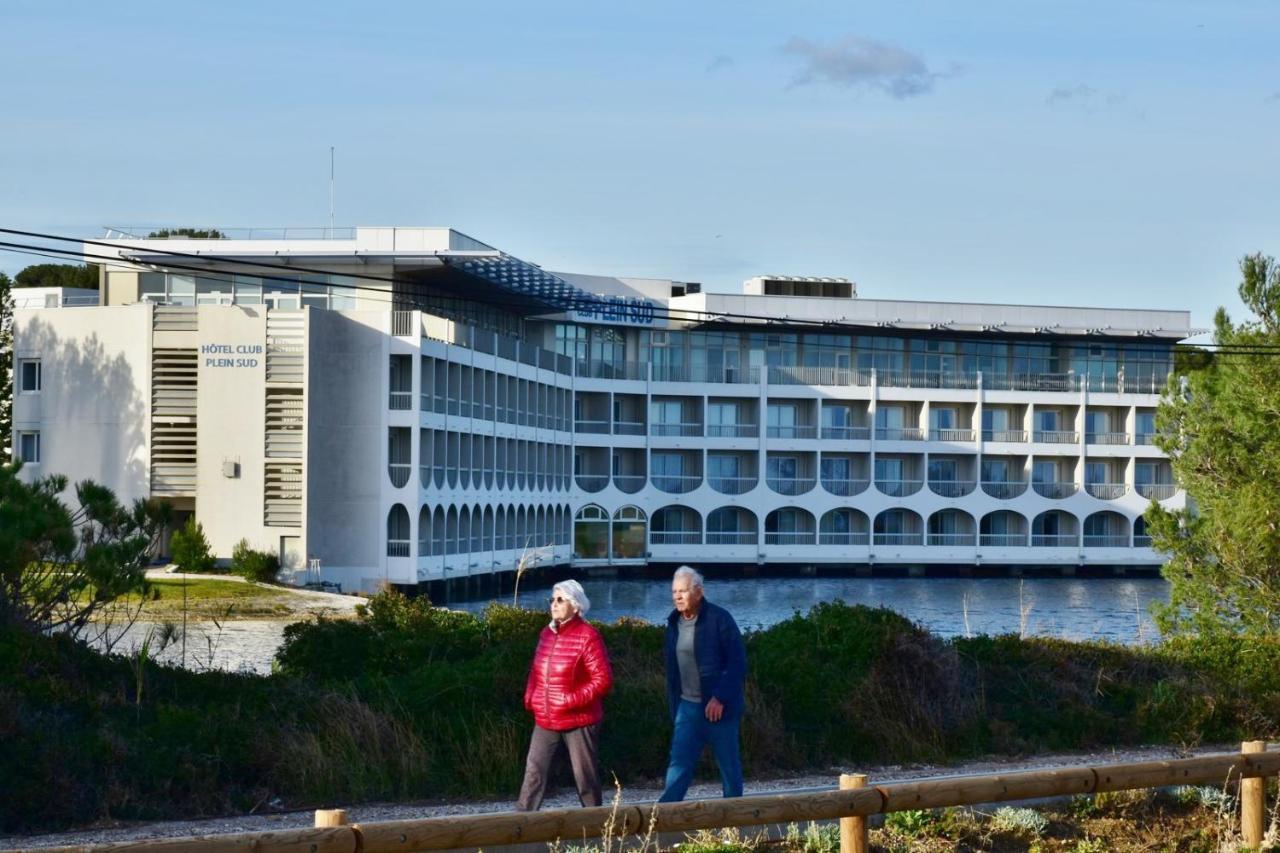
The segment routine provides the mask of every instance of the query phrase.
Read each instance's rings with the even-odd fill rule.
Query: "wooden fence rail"
[[[945,777],[876,785],[860,777],[843,777],[839,789],[814,793],[782,794],[661,804],[651,803],[447,817],[333,826],[346,818],[335,812],[318,812],[315,828],[53,848],[54,853],[105,853],[109,851],[145,851],[149,853],[186,853],[254,850],[260,853],[402,853],[555,841],[575,842],[608,834],[614,837],[819,820],[841,819],[842,851],[866,851],[866,817],[873,814],[1180,785],[1226,785],[1280,775],[1280,752],[1266,752],[1264,742],[1246,742],[1240,752],[1171,760]],[[1263,784],[1240,784],[1243,843],[1254,846],[1262,843]]]

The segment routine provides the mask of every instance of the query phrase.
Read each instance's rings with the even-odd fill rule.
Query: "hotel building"
[[[154,238],[115,230],[83,247],[87,260],[101,264],[100,305],[50,299],[15,310],[14,452],[29,473],[98,479],[125,498],[162,497],[197,517],[221,558],[240,540],[281,553],[287,578],[335,581],[350,590],[491,575],[526,565],[587,567],[679,563],[749,567],[1046,567],[1064,571],[1158,566],[1141,515],[1152,499],[1177,508],[1186,500],[1163,453],[1153,445],[1155,408],[1172,369],[1172,345],[1191,334],[1187,311],[863,299],[848,279],[760,276],[735,293],[708,293],[692,282],[553,273],[448,228],[359,228],[347,230],[228,232],[214,239]]]

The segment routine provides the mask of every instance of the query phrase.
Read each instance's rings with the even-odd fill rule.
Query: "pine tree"
[[[1162,573],[1170,583],[1171,603],[1157,613],[1158,624],[1165,633],[1274,635],[1280,632],[1280,268],[1273,258],[1255,254],[1241,260],[1240,298],[1254,317],[1235,325],[1221,307],[1215,318],[1214,342],[1219,352],[1197,364],[1184,364],[1186,380],[1174,380],[1157,410],[1157,445],[1169,455],[1176,476],[1190,497],[1188,510],[1173,513],[1153,504],[1146,515],[1154,547],[1170,557]]]

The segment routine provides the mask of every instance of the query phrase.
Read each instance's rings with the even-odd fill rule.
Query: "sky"
[[[1185,309],[1205,328],[1220,304],[1240,318],[1238,260],[1249,252],[1280,255],[1280,8],[1276,0],[1165,0],[933,2],[414,2],[79,2],[2,0],[0,24],[0,227],[95,237],[107,226],[278,227],[328,224],[330,147],[335,147],[335,224],[450,226],[550,270],[701,281],[707,290],[729,291],[754,274],[847,276],[862,297]],[[0,252],[0,270],[12,273],[41,259]]]

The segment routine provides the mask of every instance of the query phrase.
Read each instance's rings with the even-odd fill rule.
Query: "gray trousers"
[[[594,724],[564,731],[552,731],[535,725],[527,757],[524,777],[516,808],[521,811],[535,811],[540,808],[545,794],[553,759],[559,746],[563,742],[567,749],[580,801],[583,806],[598,806],[602,804],[602,790],[597,761],[600,725]]]

